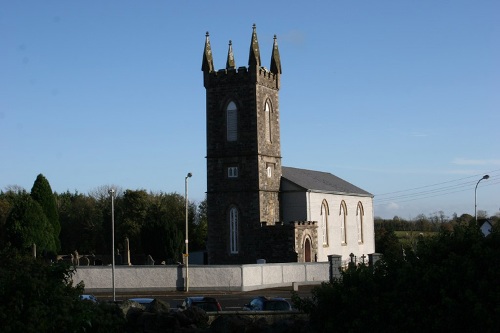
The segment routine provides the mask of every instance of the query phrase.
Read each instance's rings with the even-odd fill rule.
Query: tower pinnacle
[[[232,42],[230,39],[229,44],[229,46],[227,58],[226,65],[226,69],[234,69],[236,68],[235,63],[233,51],[232,46]]]
[[[257,36],[256,30],[256,26],[257,25],[253,24],[253,30],[250,49],[249,60],[248,65],[249,63],[249,67],[256,66],[257,68],[261,67],[260,51]]]
[[[274,35],[273,49],[271,59],[271,65],[270,69],[272,73],[277,74],[281,74],[282,72],[280,58],[276,35]]]
[[[214,71],[213,58],[210,42],[209,37],[209,33],[208,30],[206,33],[206,37],[203,56],[202,67],[202,71],[205,72],[209,73]]]

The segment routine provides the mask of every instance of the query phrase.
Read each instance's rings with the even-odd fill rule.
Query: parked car
[[[251,300],[249,303],[244,305],[243,309],[250,311],[291,311],[293,310],[291,305],[286,299],[282,298],[271,298],[260,296]]]
[[[82,294],[84,295],[80,295],[80,299],[83,300],[87,300],[93,302],[93,303],[97,303],[97,299],[94,295],[90,294]]]
[[[179,307],[182,310],[195,306],[202,309],[207,312],[215,312],[222,311],[221,305],[216,299],[212,297],[196,296],[186,297],[183,302]]]
[[[144,309],[148,309],[151,304],[154,300],[154,298],[130,298],[129,301],[132,301],[142,305],[146,308]]]

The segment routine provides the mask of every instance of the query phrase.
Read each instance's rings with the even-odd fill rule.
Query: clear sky
[[[475,185],[485,173],[491,176],[479,184],[477,191],[478,210],[486,210],[491,216],[500,210],[500,2],[467,0],[317,1],[130,1],[27,1],[2,1],[0,11],[0,190],[15,184],[30,190],[38,174],[45,174],[54,191],[87,193],[103,185],[116,185],[126,189],[184,193],[184,180],[188,172],[194,173],[189,182],[189,199],[201,201],[206,190],[206,167],[205,96],[201,68],[205,34],[209,30],[216,69],[225,68],[229,39],[233,42],[236,66],[247,66],[252,27],[256,23],[263,65],[269,68],[273,36],[277,35],[283,70],[280,94],[281,137],[283,165],[332,173],[375,195],[375,216],[413,218],[419,214],[432,215],[441,210],[448,216],[465,213],[474,214]]]

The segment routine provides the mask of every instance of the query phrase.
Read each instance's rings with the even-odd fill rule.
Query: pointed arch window
[[[311,242],[309,237],[308,236],[305,240],[304,247],[304,262],[311,262]]]
[[[323,200],[323,201],[321,205],[321,234],[322,238],[323,246],[328,246],[328,219],[329,211],[328,204],[326,200]]]
[[[236,105],[232,100],[227,106],[226,110],[227,122],[227,141],[236,141],[237,139],[237,125],[238,121],[237,116],[237,109]]]
[[[358,202],[356,214],[356,219],[358,235],[358,243],[363,243],[363,226],[364,210],[363,206],[361,202]]]
[[[343,199],[340,205],[340,210],[339,214],[340,218],[340,223],[341,233],[340,231],[341,239],[341,244],[345,245],[346,243],[347,245],[347,241],[346,232],[347,234],[346,227],[347,209],[346,204],[344,200]]]
[[[266,140],[267,142],[271,142],[271,109],[269,101],[266,101],[265,106],[265,132]]]
[[[238,209],[235,207],[231,207],[229,212],[230,236],[230,253],[233,254],[237,254],[238,252],[238,230],[239,224],[238,226],[239,214]]]

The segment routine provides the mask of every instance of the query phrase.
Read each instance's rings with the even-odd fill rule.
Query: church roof
[[[350,195],[367,196],[373,197],[372,194],[328,172],[322,172],[310,170],[288,167],[282,167],[282,178],[302,188],[307,191]]]

